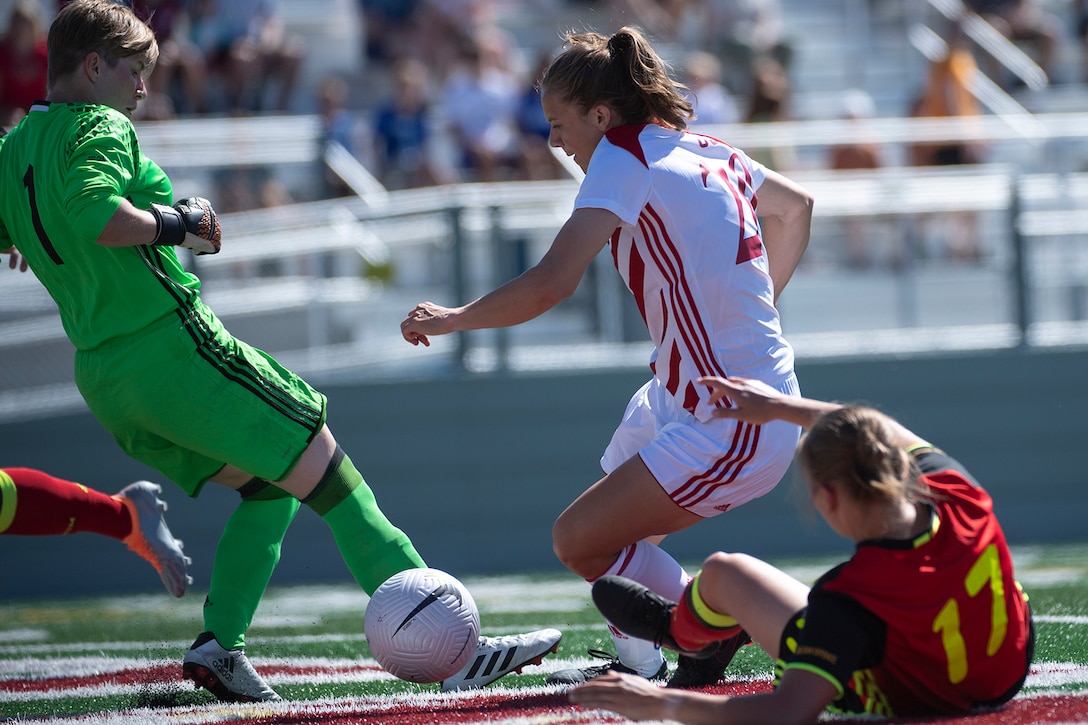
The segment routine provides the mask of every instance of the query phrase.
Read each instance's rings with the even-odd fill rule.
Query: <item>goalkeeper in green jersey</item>
[[[184,658],[183,674],[224,700],[254,701],[280,699],[244,657],[244,636],[279,557],[282,539],[302,503],[313,509],[330,527],[346,565],[367,594],[396,572],[426,565],[406,535],[384,518],[368,485],[326,427],[326,397],[263,352],[231,336],[199,296],[200,281],[179,264],[176,246],[211,255],[220,251],[219,218],[206,198],[193,197],[174,203],[170,179],[142,152],[130,117],[144,97],[159,52],[153,32],[125,6],[105,0],[74,0],[58,13],[48,34],[48,94],[0,143],[0,252],[11,253],[10,267],[26,262],[57,303],[65,331],[75,347],[75,380],[90,410],[130,456],[162,472],[192,497],[209,481],[237,490],[241,498],[218,543],[204,614],[205,628]],[[561,635],[553,629],[480,640],[477,654],[463,672],[443,683],[445,689],[483,686],[555,649]],[[473,664],[482,657],[505,664],[482,675]]]

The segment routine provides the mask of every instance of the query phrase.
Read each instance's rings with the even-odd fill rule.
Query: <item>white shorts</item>
[[[800,427],[779,420],[760,426],[725,418],[701,422],[685,411],[654,377],[635,393],[628,405],[623,417],[601,459],[601,466],[607,475],[634,455],[638,454],[663,489],[677,505],[702,517],[711,517],[766,494],[774,488],[790,467],[801,432]],[[796,377],[792,376],[777,388],[790,395],[799,395]]]

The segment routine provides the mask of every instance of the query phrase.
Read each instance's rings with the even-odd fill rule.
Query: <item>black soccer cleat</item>
[[[744,629],[739,629],[734,637],[721,641],[719,650],[708,658],[698,659],[682,655],[678,659],[676,671],[667,684],[667,688],[696,688],[713,685],[720,681],[736,653],[743,646],[752,642],[751,638]]]
[[[676,604],[635,581],[622,577],[609,575],[597,579],[592,585],[592,597],[597,607],[607,620],[627,635],[652,642],[659,647],[666,647],[693,659],[705,659],[714,656],[722,645],[718,642],[713,642],[698,651],[690,651],[680,647],[672,636],[670,630],[671,617]]]
[[[589,649],[588,654],[594,658],[606,660],[605,664],[558,670],[554,672],[546,678],[545,685],[577,685],[611,672],[618,672],[639,675],[637,671],[622,664],[617,657],[607,652],[595,649]],[[659,670],[652,676],[646,679],[653,681],[665,681],[668,677],[668,664],[663,661]]]

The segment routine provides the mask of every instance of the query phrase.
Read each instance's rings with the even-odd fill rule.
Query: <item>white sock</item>
[[[679,563],[657,545],[644,541],[627,546],[605,574],[623,576],[638,582],[665,597],[675,600],[679,599],[691,578]],[[664,660],[660,649],[652,642],[630,637],[620,632],[609,622],[609,626],[619,661],[648,679],[658,673]]]
[[[660,547],[647,541],[640,541],[624,549],[620,556],[606,574],[622,576],[633,580],[643,585],[660,595],[674,601],[679,601],[691,577],[677,561]]]

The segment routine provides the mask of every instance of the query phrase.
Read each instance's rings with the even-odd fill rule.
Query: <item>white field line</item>
[[[396,679],[381,670],[373,659],[365,658],[355,659],[310,657],[272,658],[252,657],[251,661],[271,685],[298,684],[325,684]],[[177,660],[129,658],[123,657],[61,657],[55,658],[23,657],[0,661],[0,682],[19,680],[40,680],[52,678],[68,678],[75,679],[157,668],[177,668]],[[0,701],[33,701],[62,698],[74,698],[129,694],[151,690],[171,691],[190,688],[189,684],[180,682],[180,667],[178,683],[107,683],[85,686],[15,692],[0,692]],[[527,669],[526,673],[546,674],[561,669],[599,664],[599,660],[586,657],[572,658],[545,658],[541,665]],[[312,671],[299,673],[300,668]]]
[[[296,684],[324,684],[386,680],[394,679],[380,670],[372,659],[355,659],[302,657],[298,658],[253,658],[254,665],[265,672],[267,680],[273,685]],[[176,661],[104,657],[76,657],[49,659],[29,657],[0,661],[0,681],[63,678],[99,677],[114,673],[176,667]],[[123,684],[106,683],[45,690],[0,693],[0,701],[30,701],[63,698],[75,698],[130,694],[152,690],[171,691],[190,687],[179,681],[175,683],[150,684],[146,682]],[[1075,663],[1044,663],[1036,663],[1026,683],[1026,689],[1049,691],[1068,685],[1088,685],[1088,667]],[[565,658],[551,657],[530,672],[545,673],[571,667],[585,667],[598,662],[588,657]],[[770,673],[754,676],[753,681],[771,681]],[[312,670],[308,672],[297,672],[301,669]]]
[[[1088,616],[1066,615],[1035,615],[1033,619],[1037,622],[1076,624],[1088,624]]]
[[[45,644],[28,644],[0,645],[0,658],[11,656],[40,654],[55,655],[66,652],[109,651],[150,652],[154,650],[187,650],[193,640],[175,640],[155,642],[134,641]],[[365,634],[333,634],[315,635],[265,635],[249,638],[247,652],[258,651],[264,644],[304,644],[338,642],[365,642]],[[484,627],[480,633],[493,636],[524,632],[524,628],[512,627]],[[605,631],[603,620],[601,624],[562,625],[562,631],[567,632],[596,630]],[[42,629],[33,638],[41,640],[48,639],[50,634]],[[33,637],[27,630],[19,630],[23,633],[19,640],[25,642]],[[5,639],[7,631],[0,629],[0,640]]]
[[[86,725],[191,725],[236,722],[256,722],[283,717],[306,722],[319,722],[328,718],[341,722],[356,716],[367,721],[408,708],[424,711],[463,704],[468,708],[477,700],[485,702],[504,698],[519,699],[529,696],[558,693],[562,688],[557,686],[549,687],[508,688],[494,686],[485,690],[453,693],[406,693],[358,698],[321,698],[303,702],[293,701],[253,704],[210,703],[202,705],[162,709],[143,708],[81,716],[35,720],[36,725],[75,723]],[[531,714],[495,720],[485,714],[480,721],[493,725],[504,723],[512,725],[541,725],[555,723],[574,725],[592,725],[605,722],[623,722],[621,718],[606,713],[572,709],[566,712]]]

